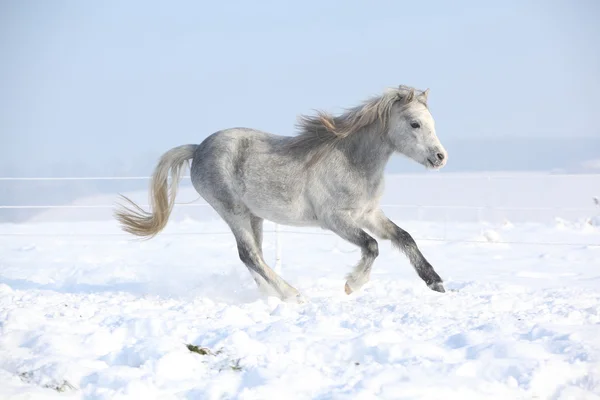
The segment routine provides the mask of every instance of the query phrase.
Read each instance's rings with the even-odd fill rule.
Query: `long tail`
[[[127,197],[119,196],[134,208],[128,208],[122,205],[115,213],[115,217],[121,224],[123,230],[132,234],[150,239],[157,235],[166,225],[174,205],[178,186],[186,163],[191,159],[198,145],[189,144],[176,147],[163,154],[156,167],[151,179],[149,196],[151,212],[147,212]],[[171,180],[170,187],[168,180],[170,171]]]

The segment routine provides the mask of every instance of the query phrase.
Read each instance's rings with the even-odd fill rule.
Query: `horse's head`
[[[386,134],[395,150],[414,160],[428,168],[439,169],[445,165],[447,160],[447,153],[437,137],[435,129],[435,122],[427,106],[427,98],[429,90],[418,93],[412,88],[401,86],[395,90],[397,99],[391,109],[388,128]]]

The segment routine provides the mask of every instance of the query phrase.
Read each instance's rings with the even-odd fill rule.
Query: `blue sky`
[[[90,163],[104,163],[108,159],[162,152],[175,145],[198,142],[216,130],[239,125],[292,136],[297,115],[320,107],[334,112],[353,105],[391,85],[403,84],[430,89],[430,101],[440,139],[474,137],[600,137],[597,115],[600,109],[600,3],[594,0],[570,1],[312,1],[291,2],[275,1],[174,2],[130,1],[74,2],[60,1],[0,1],[0,156],[5,163],[30,162],[42,165],[70,157]]]

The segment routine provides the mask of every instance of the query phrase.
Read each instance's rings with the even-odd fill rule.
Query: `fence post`
[[[486,188],[487,186],[486,194],[484,215],[488,222],[489,221],[493,221],[492,215],[493,213],[493,209],[491,206],[492,201],[493,197],[492,192],[492,177],[488,173],[487,178],[487,183]]]
[[[443,239],[446,240],[447,240],[447,236],[448,220],[449,220],[448,213],[448,208],[445,208],[444,217],[444,234]]]
[[[277,274],[281,275],[282,259],[281,245],[280,228],[279,224],[275,224],[275,238],[276,254],[276,258],[275,265],[274,269]]]

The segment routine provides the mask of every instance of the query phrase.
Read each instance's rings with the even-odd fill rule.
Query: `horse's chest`
[[[360,182],[356,181],[345,185],[330,193],[337,207],[345,209],[353,209],[361,212],[365,209],[371,209],[377,204],[383,192],[383,185],[379,182]]]
[[[383,193],[384,186],[382,180],[364,180],[360,186],[360,188],[357,194],[359,198],[361,198],[369,202],[374,199],[380,197]]]

